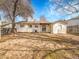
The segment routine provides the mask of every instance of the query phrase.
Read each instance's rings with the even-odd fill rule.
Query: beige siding
[[[20,25],[17,25],[16,29],[17,27],[17,32],[32,32],[33,31],[32,28],[29,27],[29,25],[24,25],[22,28]]]
[[[38,23],[29,24],[31,23],[27,24],[17,24],[16,29],[17,27],[17,32],[51,32],[51,24],[45,23],[40,23],[42,24]],[[28,26],[31,25],[32,25],[32,27]]]
[[[46,32],[51,32],[51,25],[47,25],[46,28]]]
[[[53,26],[53,32],[54,34],[61,33],[66,34],[66,27],[67,29],[66,25],[59,23],[55,23]]]

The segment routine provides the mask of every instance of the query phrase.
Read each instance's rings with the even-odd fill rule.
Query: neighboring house
[[[50,31],[55,34],[61,33],[66,34],[66,33],[70,33],[74,34],[75,33],[79,33],[79,17],[78,17],[71,19],[67,20],[63,20],[57,21],[52,24],[53,25],[52,28],[54,30]]]

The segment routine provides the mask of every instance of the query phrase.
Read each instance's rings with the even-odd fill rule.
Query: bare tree
[[[0,5],[0,9],[1,9],[6,12],[6,15],[9,16],[12,22],[12,32],[14,32],[15,26],[15,20],[16,16],[21,15],[19,16],[28,17],[32,17],[33,11],[33,10],[30,4],[31,2],[31,0],[0,0],[1,1]]]
[[[79,7],[78,9],[79,4],[79,0],[51,0],[51,3],[56,5],[55,10],[56,11],[58,11],[60,8],[64,15],[64,13],[65,13],[69,15],[73,14],[74,13],[78,13],[79,11]],[[59,12],[60,12],[60,11],[59,10]]]

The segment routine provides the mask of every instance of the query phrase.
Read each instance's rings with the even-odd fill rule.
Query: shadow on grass
[[[53,36],[52,36],[40,33],[26,33],[28,34],[24,33],[25,34],[21,33],[17,33],[16,35],[18,36],[9,37],[4,40],[3,38],[1,42],[4,42],[8,40],[17,39],[26,39],[37,40],[46,41],[55,42],[61,44],[63,43],[75,45],[79,45],[79,41],[73,40],[71,39],[73,38],[67,38],[63,36],[55,36],[57,35]]]
[[[50,55],[59,51],[63,51],[62,50],[66,51],[71,50],[69,51],[79,50],[79,46],[78,48],[63,48],[52,50],[54,51],[50,50],[52,51],[48,53],[41,58],[44,59],[49,55]],[[79,56],[79,54],[75,54],[74,52],[75,56]],[[73,57],[72,58],[68,58],[68,59],[72,59]],[[61,57],[57,58],[59,59]],[[57,56],[56,55],[56,57],[57,57]],[[66,57],[66,56],[65,55],[65,57]]]
[[[72,38],[67,38],[62,36],[52,37],[44,34],[38,34],[38,36],[35,37],[35,33],[34,36],[30,36],[30,35],[29,36],[19,36],[20,38],[31,39],[32,40],[50,41],[50,42],[56,42],[56,43],[66,43],[66,44],[79,45],[79,41],[76,41],[76,40],[72,40]],[[41,36],[45,36],[45,37],[41,37]],[[36,35],[37,35],[37,34]],[[46,38],[45,38],[46,37]]]
[[[72,33],[71,35],[79,36],[79,33]]]

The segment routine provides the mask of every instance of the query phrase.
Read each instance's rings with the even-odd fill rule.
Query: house
[[[55,34],[61,33],[65,34],[63,33],[66,33],[67,27],[67,21],[63,20],[58,20],[60,21],[57,21],[52,24],[53,26],[52,27],[52,31],[51,32]]]
[[[73,33],[79,33],[79,17],[77,17],[67,20],[61,20],[57,21],[52,24],[53,25],[52,28],[54,30],[50,31],[55,34],[62,33],[62,34]]]
[[[44,19],[42,19],[39,21],[32,20],[31,22],[24,22],[26,21],[22,22],[18,22],[16,25],[17,32],[46,32],[55,34],[62,33],[60,34],[74,33],[79,33],[79,17],[75,17],[77,18],[73,18],[68,20],[60,20],[53,23],[50,23]]]
[[[39,20],[41,21],[36,22],[38,21],[26,22],[20,22],[16,24],[17,33],[18,32],[51,32],[50,27],[51,29],[50,23],[49,23],[45,20]]]

